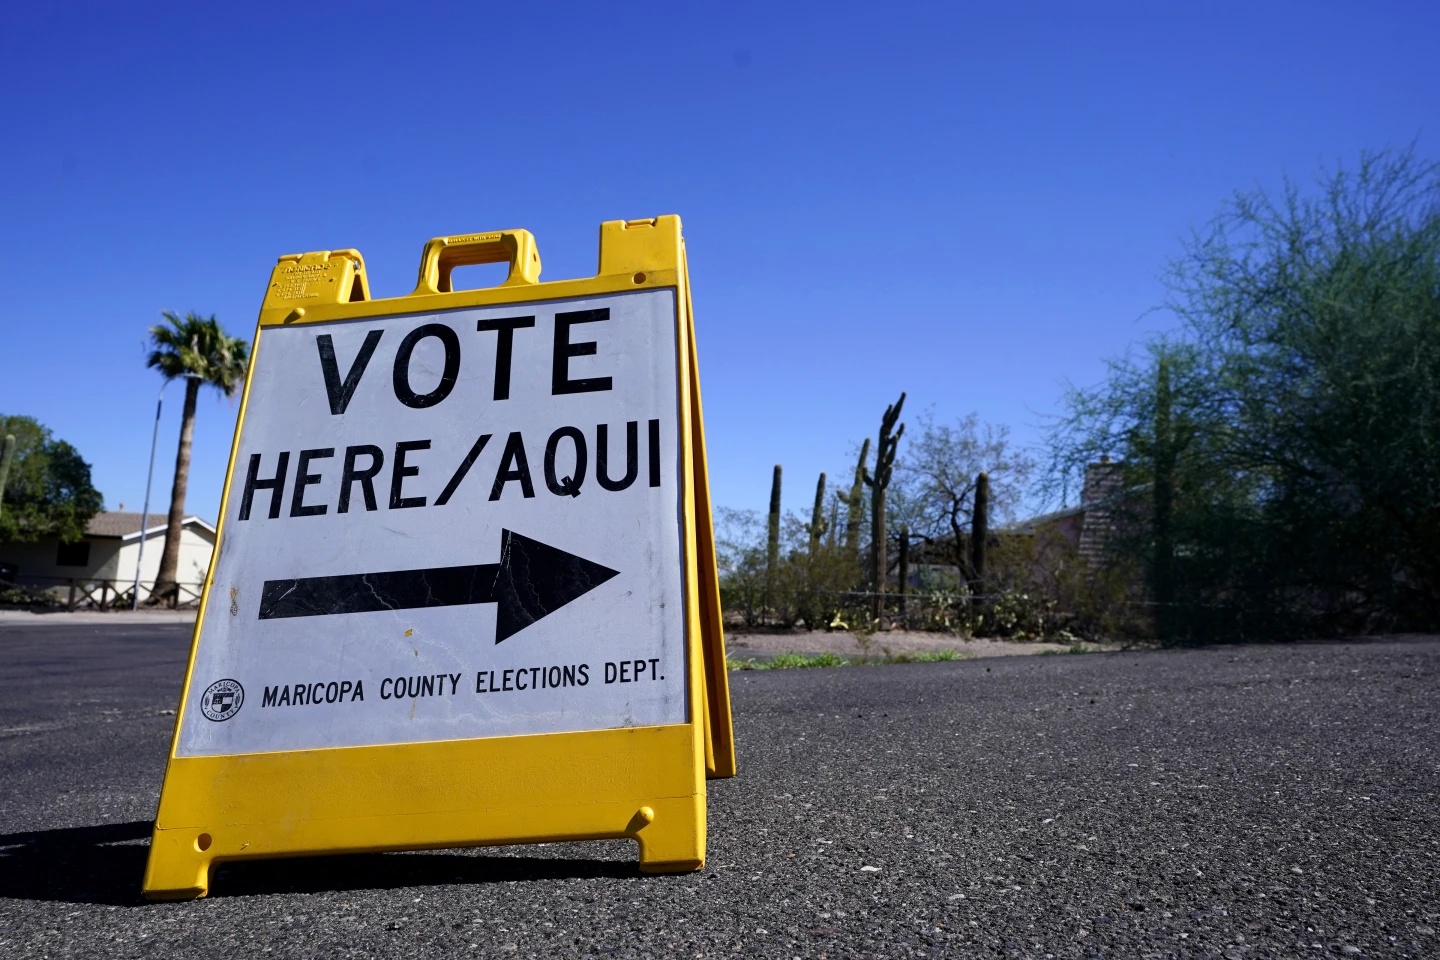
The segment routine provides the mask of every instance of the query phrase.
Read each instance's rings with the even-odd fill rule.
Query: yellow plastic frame
[[[355,250],[313,252],[279,258],[260,311],[253,353],[261,352],[266,327],[669,288],[676,290],[686,616],[688,722],[677,725],[569,733],[206,757],[177,757],[175,752],[214,574],[226,528],[238,444],[251,390],[247,374],[222,500],[216,543],[197,621],[143,887],[151,899],[189,899],[207,894],[211,865],[222,860],[628,837],[637,841],[641,871],[682,872],[703,867],[706,835],[705,779],[736,773],[690,292],[680,220],[672,215],[643,220],[604,222],[600,229],[599,268],[595,277],[542,283],[534,237],[525,229],[442,237],[425,244],[416,291],[405,297],[371,300],[363,260]],[[509,262],[510,274],[499,287],[452,291],[449,274],[456,265]]]

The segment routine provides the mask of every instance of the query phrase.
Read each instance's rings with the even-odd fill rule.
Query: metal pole
[[[148,509],[153,478],[153,472],[164,391],[169,382],[168,380],[163,383],[157,399],[156,413],[152,437],[152,444],[149,461],[149,471],[147,475],[147,484],[140,528],[140,537],[132,600],[132,611],[138,610],[138,597],[148,516]]]

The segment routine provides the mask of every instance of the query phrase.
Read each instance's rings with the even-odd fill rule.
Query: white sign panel
[[[218,554],[176,755],[221,755],[675,724],[686,722],[677,341],[674,291],[649,291],[590,298],[262,329]]]

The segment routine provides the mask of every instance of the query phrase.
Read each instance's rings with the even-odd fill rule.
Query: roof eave
[[[160,524],[144,530],[122,535],[88,535],[93,539],[118,539],[124,541],[138,541],[142,536],[146,537],[166,531],[167,524]],[[198,516],[187,516],[182,521],[182,527],[193,523],[207,531],[213,536],[217,533],[215,528]]]

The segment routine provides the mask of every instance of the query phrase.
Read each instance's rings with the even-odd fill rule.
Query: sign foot
[[[697,803],[688,798],[665,801],[639,809],[627,828],[629,835],[635,838],[639,846],[639,866],[642,873],[653,874],[694,872],[703,868],[705,855],[705,817],[703,794]]]
[[[152,837],[151,849],[143,886],[144,897],[153,900],[189,900],[204,897],[208,894],[210,867],[214,859],[207,853],[212,843],[210,834],[194,830],[164,830],[156,828]]]

